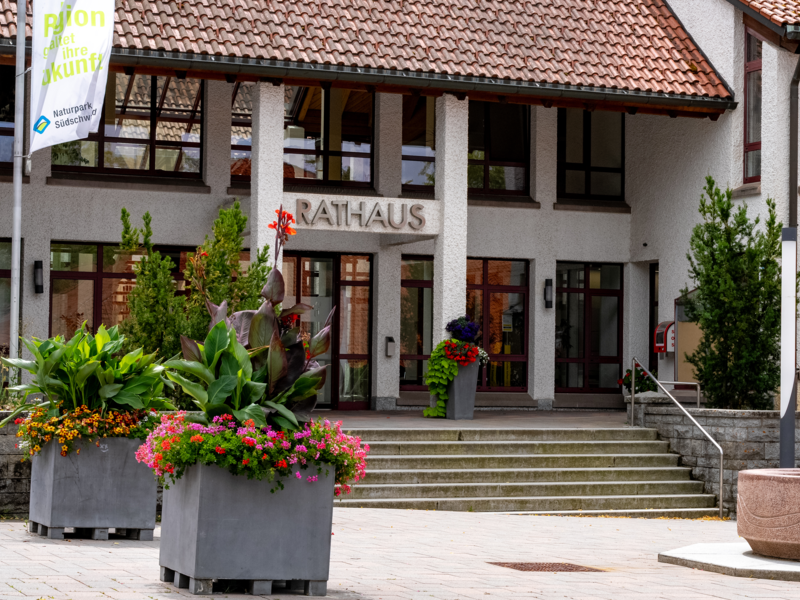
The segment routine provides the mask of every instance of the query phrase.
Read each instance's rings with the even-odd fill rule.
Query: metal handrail
[[[633,359],[631,381],[631,423],[635,428],[635,398],[636,372],[637,366],[642,369],[644,373],[652,379],[656,384],[683,412],[700,430],[708,439],[720,451],[719,508],[719,515],[722,519],[724,515],[723,509],[724,479],[724,465],[723,461],[724,455],[723,449],[671,394],[664,387],[642,364],[635,356]]]
[[[696,382],[691,382],[669,381],[662,381],[659,383],[670,385],[690,385],[695,386],[696,390],[696,394],[697,408],[701,408],[701,391],[700,384]]]

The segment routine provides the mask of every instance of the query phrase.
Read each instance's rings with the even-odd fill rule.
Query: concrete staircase
[[[668,453],[668,442],[658,441],[655,429],[630,428],[608,429],[453,429],[354,429],[349,431],[371,445],[366,479],[353,487],[351,494],[338,498],[335,505],[340,507],[467,511],[521,512],[535,514],[572,514],[692,518],[717,515],[715,494],[703,494],[703,482],[690,480],[691,468],[678,466],[679,455]]]

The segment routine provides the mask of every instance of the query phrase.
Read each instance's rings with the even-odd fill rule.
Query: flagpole
[[[11,283],[9,345],[9,357],[18,358],[19,340],[20,291],[21,273],[21,227],[22,205],[22,186],[24,151],[24,137],[25,127],[24,114],[25,92],[26,22],[27,0],[17,0],[17,8],[16,23],[17,27],[16,48],[15,97],[13,184],[14,198],[11,267]]]

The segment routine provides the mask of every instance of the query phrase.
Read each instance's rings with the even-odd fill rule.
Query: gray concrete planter
[[[74,447],[81,450],[79,455],[73,451],[65,457],[60,456],[60,446],[54,441],[45,444],[41,452],[32,459],[29,525],[30,531],[52,539],[63,539],[64,528],[71,527],[93,539],[108,539],[108,528],[114,528],[119,533],[124,529],[129,538],[152,541],[156,515],[156,480],[150,468],[136,461],[135,452],[141,444],[141,440],[124,438],[107,438],[100,440],[99,448],[95,443],[78,440]]]
[[[448,398],[446,404],[446,418],[453,420],[472,420],[474,412],[477,381],[480,365],[480,361],[476,360],[467,366],[459,366],[458,373],[454,379],[448,385],[447,390]]]
[[[270,493],[274,482],[250,480],[243,476],[236,476],[217,466],[195,465],[188,469],[183,477],[164,491],[160,552],[161,580],[189,590],[192,594],[211,594],[214,580],[245,581],[252,594],[270,594],[274,586],[304,591],[306,595],[325,596],[329,573],[335,474],[333,467],[328,467],[313,484],[305,480],[308,475],[318,475],[315,466],[301,472],[302,478],[290,477],[283,479],[284,489]]]

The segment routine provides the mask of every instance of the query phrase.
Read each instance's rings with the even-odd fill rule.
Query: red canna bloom
[[[215,451],[219,454],[225,454],[225,449],[219,446],[216,446]]]

